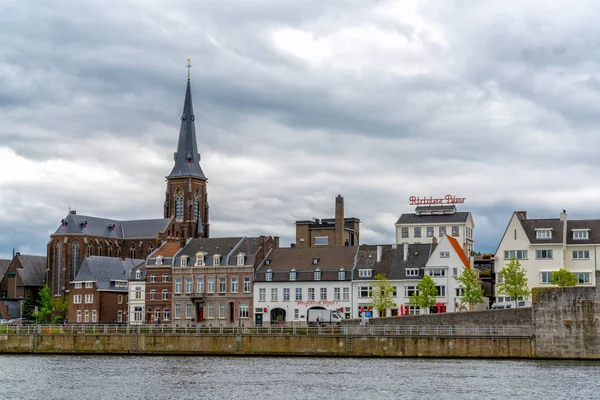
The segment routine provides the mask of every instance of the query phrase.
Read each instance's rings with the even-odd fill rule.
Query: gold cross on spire
[[[188,80],[190,80],[190,70],[192,66],[190,62],[191,62],[191,58],[187,58],[187,61],[188,63],[186,67],[188,68]]]

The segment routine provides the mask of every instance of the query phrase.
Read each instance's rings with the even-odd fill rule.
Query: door
[[[198,304],[198,309],[197,311],[198,317],[197,319],[198,323],[203,322],[204,318],[203,317],[203,304]]]
[[[262,326],[263,322],[263,314],[261,313],[255,313],[255,322],[256,326]]]
[[[230,322],[233,323],[234,321],[234,302],[230,302],[229,305],[230,311],[229,316],[230,314]]]

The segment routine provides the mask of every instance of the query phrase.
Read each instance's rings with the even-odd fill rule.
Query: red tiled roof
[[[449,235],[447,235],[447,237],[454,249],[461,259],[463,263],[466,268],[470,268],[470,264],[469,260],[465,254],[464,250],[462,248],[456,239]]]
[[[161,246],[149,256],[152,258],[155,258],[159,256],[166,257],[173,257],[180,249],[180,243],[177,239],[177,241],[168,241]]]

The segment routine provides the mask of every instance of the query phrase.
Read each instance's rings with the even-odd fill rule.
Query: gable
[[[512,216],[495,253],[496,258],[500,257],[499,252],[509,248],[512,250],[522,249],[524,245],[525,246],[529,246],[530,242],[528,236],[518,215],[516,212],[513,212]]]
[[[446,235],[440,241],[435,249],[432,253],[427,262],[426,267],[439,266],[464,266],[469,268],[470,262],[454,238],[450,238],[450,236]],[[449,257],[441,257],[441,253],[445,252],[449,253]],[[458,247],[458,252],[455,246],[452,241],[456,242],[456,246]]]

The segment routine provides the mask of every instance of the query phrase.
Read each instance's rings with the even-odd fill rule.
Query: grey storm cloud
[[[171,170],[185,86],[185,58],[192,57],[192,80],[199,146],[208,180],[213,235],[279,235],[285,244],[294,241],[294,220],[332,216],[334,196],[341,192],[346,200],[346,214],[362,218],[362,243],[390,243],[394,238],[394,224],[399,214],[411,211],[407,196],[455,194],[469,198],[463,208],[474,212],[477,251],[494,251],[513,210],[526,209],[537,217],[555,217],[565,207],[574,218],[599,216],[600,190],[596,190],[600,116],[600,31],[592,1],[417,1],[318,0],[138,1],[5,1],[0,4],[0,256],[8,256],[12,249],[43,254],[48,239],[70,207],[83,214],[128,219],[161,217],[165,175]]]

